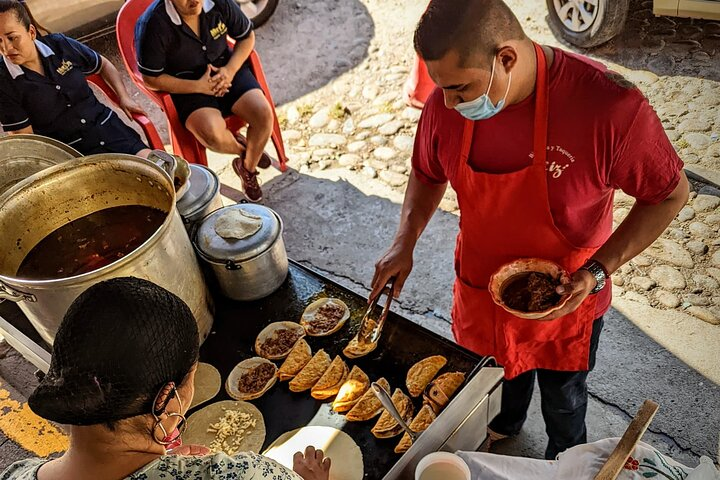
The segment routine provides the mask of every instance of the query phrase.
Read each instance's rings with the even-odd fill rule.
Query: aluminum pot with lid
[[[283,227],[282,220],[276,212],[265,206],[253,204],[239,204],[224,207],[210,214],[203,219],[196,230],[193,239],[193,243],[200,258],[210,266],[224,295],[235,300],[248,301],[263,298],[278,289],[286,279],[288,272],[288,260],[282,235]],[[238,210],[243,214],[260,219],[260,225],[257,231],[244,238],[225,238],[218,233],[219,221],[233,210]]]
[[[188,181],[189,185],[182,197],[177,200],[177,207],[185,225],[186,229],[190,232],[195,224],[204,217],[218,209],[223,207],[222,199],[220,193],[220,182],[218,176],[210,169],[202,165],[194,164],[190,164],[190,173]]]
[[[0,265],[0,299],[15,301],[45,341],[51,344],[66,310],[79,295],[93,284],[115,277],[132,276],[149,280],[176,294],[189,306],[198,324],[201,340],[207,337],[213,322],[212,302],[192,246],[176,208],[173,181],[161,168],[139,157],[119,154],[101,154],[71,160],[44,170],[20,182],[0,197]],[[107,209],[126,206],[148,207],[162,212],[161,222],[154,232],[135,249],[106,265],[87,272],[54,278],[23,278],[17,274],[23,262],[36,246],[58,229],[72,222]]]

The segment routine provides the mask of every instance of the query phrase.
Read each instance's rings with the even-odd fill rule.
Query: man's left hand
[[[558,286],[556,290],[561,295],[572,295],[564,307],[551,313],[548,316],[537,319],[541,321],[547,321],[555,319],[574,312],[588,296],[593,288],[596,286],[597,282],[593,275],[586,270],[582,269],[572,274],[569,282]]]

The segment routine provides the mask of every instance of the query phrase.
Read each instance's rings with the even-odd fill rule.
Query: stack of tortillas
[[[252,214],[240,208],[233,208],[222,214],[218,217],[215,223],[215,232],[221,237],[225,239],[233,239],[240,240],[252,236],[260,230],[263,224],[262,218]]]

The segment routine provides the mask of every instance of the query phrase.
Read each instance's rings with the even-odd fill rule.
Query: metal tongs
[[[382,386],[375,382],[370,385],[373,391],[384,407],[408,435],[413,443],[415,443],[421,433],[414,431],[409,427],[400,414],[395,406],[389,393]]]
[[[380,337],[382,329],[389,313],[394,296],[396,278],[392,277],[383,289],[371,302],[366,312],[361,321],[357,337],[359,345],[365,345],[377,343]],[[383,295],[387,295],[387,300],[383,308],[379,318],[375,320],[371,318],[380,300]]]

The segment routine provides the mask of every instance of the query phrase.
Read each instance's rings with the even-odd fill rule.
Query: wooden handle
[[[658,404],[650,400],[646,400],[643,404],[621,438],[613,452],[593,480],[615,480],[622,470],[628,458],[647,429],[658,409]]]

